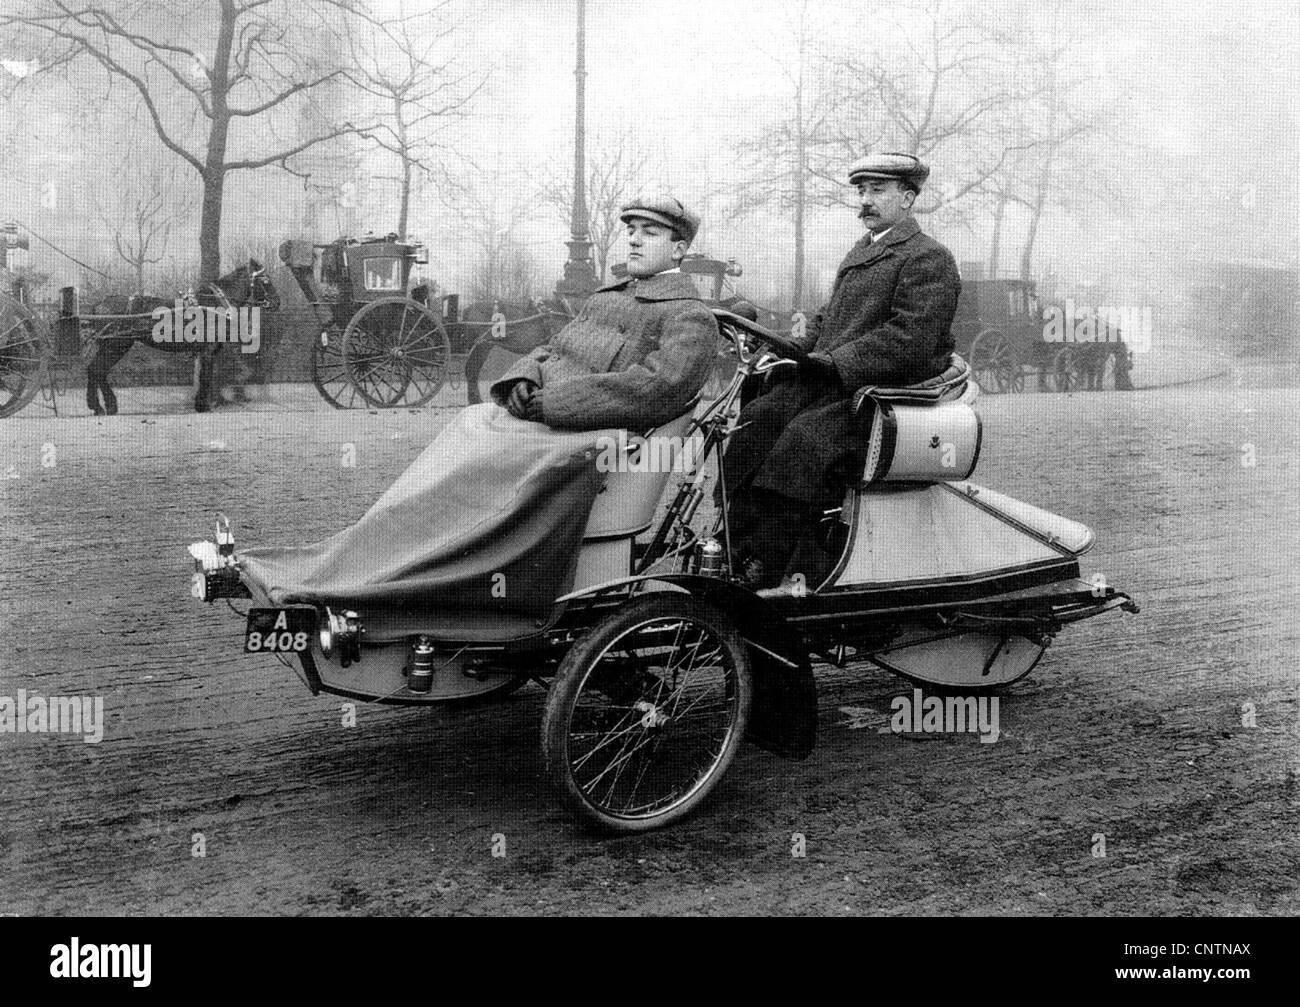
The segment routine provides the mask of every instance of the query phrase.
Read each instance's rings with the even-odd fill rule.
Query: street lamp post
[[[576,64],[575,69],[575,99],[574,192],[571,215],[571,236],[566,243],[569,253],[562,278],[556,285],[556,295],[562,298],[585,299],[597,288],[597,280],[592,262],[585,185],[585,0],[577,0]]]

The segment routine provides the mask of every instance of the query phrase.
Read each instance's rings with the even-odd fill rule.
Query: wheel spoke
[[[591,666],[574,700],[568,731],[568,771],[585,799],[615,815],[650,818],[687,800],[711,777],[728,748],[734,726],[734,670],[720,639],[708,627],[686,618],[653,619],[634,627],[604,649]]]

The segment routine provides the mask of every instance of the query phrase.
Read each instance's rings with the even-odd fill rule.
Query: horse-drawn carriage
[[[1103,319],[1096,320],[1094,338],[1086,343],[1048,339],[1044,312],[1033,281],[1010,279],[992,280],[964,280],[952,329],[957,351],[969,361],[977,383],[985,393],[1023,392],[1028,373],[1036,376],[1038,390],[1064,392],[1083,390],[1131,389],[1129,351],[1119,331]]]
[[[382,237],[342,238],[327,245],[292,239],[282,242],[278,254],[297,281],[320,328],[312,347],[312,381],[323,398],[338,409],[361,405],[373,408],[414,407],[430,402],[448,378],[452,349],[442,303],[431,305],[429,287],[411,284],[413,265],[428,262],[426,247],[417,242],[400,240],[395,233]]]
[[[110,371],[137,341],[162,351],[194,355],[200,367],[195,409],[203,412],[212,405],[214,353],[226,342],[239,342],[239,320],[251,317],[238,312],[278,308],[278,297],[261,264],[253,259],[195,291],[181,291],[172,299],[141,294],[111,295],[99,300],[83,313],[77,287],[62,287],[58,306],[45,315],[16,296],[0,291],[0,418],[22,410],[43,387],[56,413],[62,379],[79,362],[86,365],[86,405],[95,415],[116,414],[117,398],[109,382]],[[158,338],[164,322],[165,338]]]

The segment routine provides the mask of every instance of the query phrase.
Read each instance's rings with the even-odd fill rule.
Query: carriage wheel
[[[413,407],[425,404],[436,395],[446,379],[451,356],[449,340],[440,318],[426,306],[408,298],[387,298],[364,305],[350,321],[344,333],[342,354],[346,371],[367,404],[377,408]]]
[[[7,298],[0,298],[0,417],[12,416],[26,406],[40,389],[42,377],[52,351],[52,346],[39,321],[24,305]]]
[[[492,401],[490,393],[491,385],[502,377],[519,360],[521,355],[509,349],[487,334],[480,338],[471,349],[465,363],[467,398],[471,405]]]
[[[1057,392],[1071,392],[1079,390],[1082,383],[1080,370],[1072,346],[1062,346],[1057,350],[1052,359],[1049,371],[1051,389]]]
[[[1024,376],[1014,347],[1006,336],[998,330],[984,330],[971,343],[969,361],[972,372],[981,391],[991,394],[1024,391]]]
[[[548,772],[568,805],[588,822],[613,831],[636,832],[664,826],[692,812],[717,784],[738,751],[749,715],[753,690],[750,662],[740,633],[719,609],[682,592],[657,592],[635,599],[594,626],[564,657],[548,693],[542,725],[542,750]]]
[[[312,381],[321,396],[332,406],[337,409],[365,407],[366,403],[348,374],[342,353],[342,335],[336,326],[331,325],[328,329],[323,330],[313,344],[312,363]]]

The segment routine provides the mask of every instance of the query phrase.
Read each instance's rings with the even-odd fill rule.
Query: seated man
[[[537,631],[573,580],[581,539],[595,498],[605,479],[595,463],[597,443],[624,427],[640,432],[685,413],[706,379],[717,353],[717,326],[689,278],[676,269],[698,227],[698,219],[671,196],[635,202],[622,211],[628,228],[630,278],[594,293],[576,319],[493,386],[494,402],[464,408],[355,524],[326,539],[303,547],[250,549],[239,553],[242,577],[276,605],[313,604],[355,609],[368,618],[405,614],[424,632],[444,633],[464,639],[506,639]]]
[[[644,429],[670,420],[684,412],[707,378],[716,353],[717,327],[691,279],[680,271],[679,265],[697,231],[700,220],[672,196],[661,196],[625,205],[619,218],[627,224],[628,278],[602,288],[590,297],[577,317],[545,345],[532,352],[491,387],[493,398],[517,417],[537,421],[557,429],[588,430],[609,427]]]
[[[951,328],[961,283],[953,256],[943,245],[920,232],[911,208],[930,169],[912,155],[889,153],[869,156],[849,169],[849,184],[856,187],[868,232],[849,252],[838,270],[830,301],[812,320],[807,337],[808,358],[798,366],[777,368],[765,392],[744,407],[723,461],[730,502],[729,518],[734,567],[752,587],[771,587],[780,581],[801,541],[807,541],[821,511],[841,503],[845,487],[860,476],[865,459],[858,420],[852,415],[852,396],[861,386],[906,386],[942,373],[953,349]],[[803,554],[798,558],[815,566],[825,557]],[[825,571],[802,569],[810,581]]]

